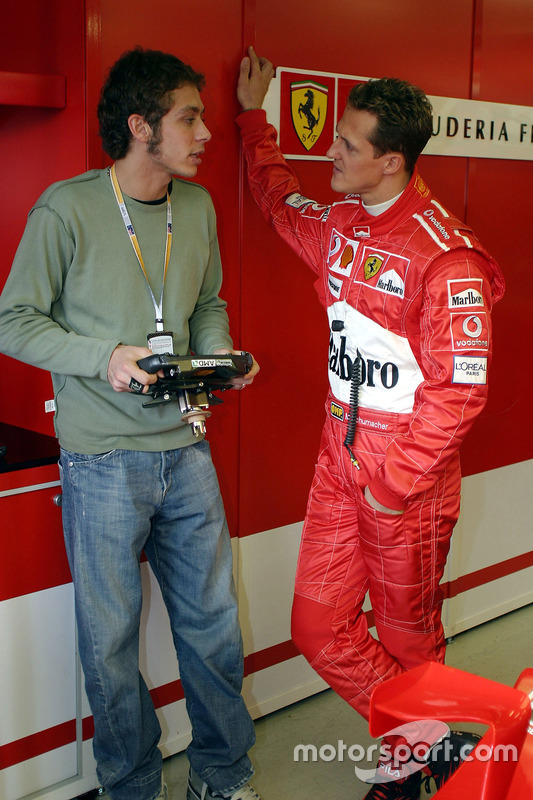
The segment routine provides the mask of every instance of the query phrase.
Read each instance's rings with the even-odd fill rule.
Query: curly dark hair
[[[433,128],[432,107],[430,101],[422,90],[404,81],[394,78],[381,78],[358,84],[351,89],[346,105],[357,110],[365,110],[377,117],[377,124],[369,142],[374,146],[377,158],[389,152],[399,152],[404,155],[406,170],[412,175],[418,157],[431,137]]]
[[[128,126],[128,119],[131,114],[139,114],[146,120],[152,129],[154,140],[157,141],[162,118],[172,107],[171,92],[185,85],[194,85],[201,91],[205,84],[204,77],[173,55],[154,50],[145,50],[138,46],[122,55],[110,69],[105,83],[102,88],[97,110],[100,134],[105,152],[114,160],[123,158],[128,152],[132,136]]]

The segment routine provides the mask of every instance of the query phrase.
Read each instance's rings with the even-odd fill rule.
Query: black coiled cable
[[[358,354],[353,364],[352,369],[350,392],[350,415],[347,426],[346,435],[343,443],[349,453],[353,465],[358,469],[360,469],[359,463],[351,449],[354,442],[357,420],[359,396],[359,387],[361,384],[361,356]]]

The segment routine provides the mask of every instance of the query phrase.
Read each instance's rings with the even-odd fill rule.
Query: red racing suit
[[[275,128],[267,124],[264,111],[252,110],[238,116],[252,193],[271,225],[317,274],[317,290],[330,320],[329,380],[325,427],[309,499],[297,569],[292,625],[294,642],[320,675],[359,712],[367,717],[371,690],[381,681],[428,660],[444,660],[445,641],[440,616],[443,595],[439,587],[460,502],[459,446],[486,401],[492,337],[490,311],[503,292],[504,282],[499,268],[469,228],[450,215],[434,198],[416,170],[405,191],[389,210],[378,216],[368,215],[358,196],[349,195],[327,207],[301,195],[297,179],[277,148]],[[359,383],[353,454],[343,445],[354,409],[354,387]],[[402,514],[393,515],[373,510],[363,495],[367,485],[377,502]],[[362,604],[368,592],[378,637],[371,637]]]

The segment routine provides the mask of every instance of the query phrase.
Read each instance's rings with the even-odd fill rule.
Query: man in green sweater
[[[213,204],[205,189],[187,180],[195,176],[210,134],[203,121],[202,76],[171,55],[137,48],[123,55],[111,69],[97,108],[103,147],[115,163],[111,169],[95,170],[51,186],[33,207],[0,302],[0,351],[52,372],[55,398],[55,428],[61,448],[64,534],[74,585],[80,651],[95,728],[93,744],[100,782],[111,800],[151,800],[168,795],[161,778],[160,727],[138,661],[141,604],[140,559],[144,550],[159,583],[170,619],[192,730],[187,800],[220,797],[242,800],[259,798],[247,782],[254,772],[247,754],[254,740],[253,724],[242,699],[242,646],[232,574],[231,547],[221,497],[207,442],[196,438],[173,402],[143,410],[143,396],[129,390],[132,379],[148,388],[158,377],[143,371],[136,362],[153,352],[234,353],[225,305],[219,296],[222,276]],[[255,361],[249,375],[235,381],[244,389],[259,369]]]

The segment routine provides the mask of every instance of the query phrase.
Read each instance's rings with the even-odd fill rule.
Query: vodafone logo
[[[475,314],[461,313],[452,313],[450,316],[450,324],[452,344],[452,350],[465,352],[473,350],[480,350],[487,351],[489,348],[489,328],[487,316],[486,312],[479,312]]]
[[[483,329],[483,325],[478,315],[473,315],[466,318],[463,323],[463,331],[466,336],[475,338],[479,337]]]

